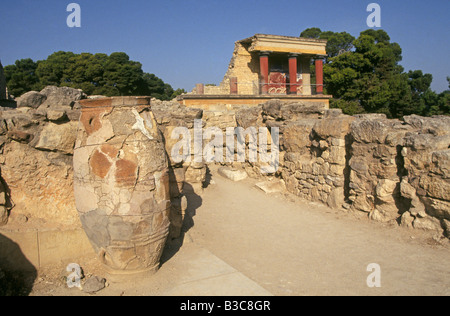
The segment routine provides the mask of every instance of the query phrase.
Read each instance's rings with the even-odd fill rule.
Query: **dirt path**
[[[450,295],[450,246],[438,244],[420,231],[384,225],[370,221],[365,217],[330,209],[318,204],[305,202],[289,194],[266,194],[254,186],[258,181],[251,179],[233,182],[220,176],[213,169],[212,182],[201,197],[190,197],[189,202],[192,208],[185,222],[185,233],[183,237],[168,244],[163,255],[161,269],[154,276],[118,282],[108,280],[111,285],[96,295],[251,295],[247,293],[268,293],[279,296],[308,295]],[[56,265],[40,272],[30,295],[46,295],[69,296],[88,295],[76,289],[68,289],[61,277],[66,265]],[[366,271],[370,263],[377,263],[381,269],[381,288],[369,288],[366,281],[371,272]],[[78,262],[89,275],[105,276],[104,271],[95,257]]]
[[[288,194],[268,195],[254,186],[257,181],[250,179],[239,182],[233,182],[213,172],[212,183],[205,191],[200,205],[195,211],[188,234],[194,241],[275,295],[450,295],[450,253],[448,245],[439,245],[431,239],[427,238],[419,231],[397,227],[389,227],[340,211],[335,211],[320,205],[299,200]],[[381,267],[381,288],[369,288],[366,281],[371,272],[367,272],[367,266],[373,262]]]

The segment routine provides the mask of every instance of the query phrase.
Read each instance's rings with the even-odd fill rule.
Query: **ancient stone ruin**
[[[73,231],[82,227],[103,263],[113,270],[137,271],[151,269],[157,265],[165,240],[180,237],[189,200],[202,194],[207,182],[208,164],[195,158],[197,151],[203,152],[210,139],[201,137],[200,149],[194,144],[183,161],[174,158],[172,154],[181,139],[172,136],[182,127],[190,136],[189,144],[195,140],[196,128],[205,129],[212,128],[224,135],[230,129],[266,131],[269,148],[276,143],[279,160],[275,171],[262,173],[265,163],[250,159],[253,142],[245,138],[245,159],[228,161],[225,155],[238,156],[237,147],[230,151],[225,143],[221,144],[224,160],[211,162],[238,173],[234,181],[248,176],[270,182],[260,187],[282,189],[303,199],[322,203],[334,209],[366,215],[371,220],[425,231],[436,240],[450,239],[450,116],[423,117],[412,115],[399,119],[387,119],[384,114],[345,115],[339,109],[329,109],[328,101],[331,96],[321,94],[322,79],[320,74],[313,94],[308,65],[312,58],[321,60],[326,43],[274,36],[256,35],[237,43],[229,69],[220,87],[197,87],[193,93],[181,96],[178,100],[164,101],[142,97],[101,98],[87,96],[81,90],[50,86],[40,91],[31,91],[16,99],[17,108],[0,107],[0,226],[5,229],[11,226],[33,230],[32,239],[42,230]],[[0,72],[0,100],[9,98]],[[271,93],[270,87],[282,83],[284,93]],[[246,79],[257,82],[256,89],[246,90]],[[267,60],[280,61],[281,67],[268,68]],[[44,254],[35,255],[38,265],[45,261]],[[135,255],[140,252],[148,254],[148,248],[152,248],[150,257]],[[256,154],[266,151],[257,143]]]
[[[400,120],[391,120],[380,114],[348,116],[335,109],[330,110],[313,105],[275,100],[253,107],[244,106],[221,112],[184,107],[177,102],[164,102],[153,100],[150,106],[158,129],[162,135],[168,163],[171,202],[170,223],[170,238],[179,236],[186,207],[186,193],[201,194],[208,167],[204,162],[176,163],[171,160],[170,153],[177,140],[170,138],[175,127],[185,126],[193,133],[194,120],[202,119],[205,128],[214,126],[224,130],[228,127],[278,127],[280,131],[280,166],[274,176],[284,181],[287,191],[308,200],[321,202],[344,211],[365,212],[373,221],[394,222],[404,226],[429,230],[433,234],[449,236],[450,204],[449,192],[450,118],[445,116],[426,118],[413,115]],[[6,224],[8,216],[37,218],[63,226],[80,225],[73,194],[73,156],[80,113],[79,100],[87,97],[80,91],[66,88],[48,87],[40,92],[33,92],[33,99],[26,95],[19,99],[17,109],[2,111],[0,123],[2,190],[0,202],[2,224]],[[249,176],[263,178],[258,163],[235,162],[227,165],[246,171]]]
[[[251,106],[258,105],[276,97],[285,101],[299,101],[315,103],[328,107],[332,96],[324,94],[323,73],[323,60],[326,55],[326,40],[263,34],[256,34],[250,37],[236,42],[234,51],[227,71],[222,81],[218,86],[201,84],[197,84],[191,93],[179,96],[180,103],[187,106],[205,109],[212,109],[218,106],[246,105]],[[315,65],[315,75],[311,74],[310,65],[313,60]]]

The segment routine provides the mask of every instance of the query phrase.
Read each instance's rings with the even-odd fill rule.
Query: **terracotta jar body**
[[[157,270],[168,234],[170,205],[168,163],[162,136],[158,128],[150,107],[150,99],[146,97],[116,97],[81,101],[82,111],[74,154],[74,188],[76,205],[84,229],[97,254],[110,273],[125,274]]]

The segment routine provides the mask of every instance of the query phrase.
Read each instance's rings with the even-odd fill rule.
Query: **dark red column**
[[[269,73],[269,53],[267,52],[261,52],[260,55],[260,66],[261,86],[261,93],[264,94],[268,94]]]
[[[319,94],[323,94],[323,60],[321,59],[316,59],[315,62],[316,81],[316,93]]]
[[[298,89],[297,80],[297,68],[298,70],[297,63],[297,59],[298,55],[296,54],[293,54],[289,55],[289,71],[290,85],[289,92],[292,94],[297,94],[297,87]]]

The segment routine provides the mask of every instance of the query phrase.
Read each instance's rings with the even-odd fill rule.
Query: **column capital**
[[[302,54],[298,53],[289,53],[288,56],[290,58],[296,58],[300,56]]]
[[[322,60],[327,58],[329,56],[321,55],[317,55],[313,57],[313,59],[318,60]]]
[[[269,51],[259,51],[259,56],[262,57],[267,57],[273,52]]]

